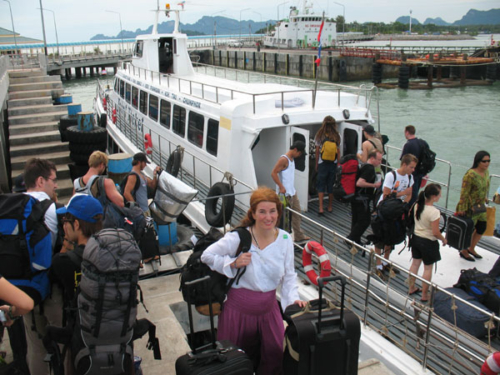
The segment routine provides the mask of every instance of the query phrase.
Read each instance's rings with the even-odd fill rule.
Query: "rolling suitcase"
[[[284,317],[288,324],[285,334],[285,346],[283,368],[285,375],[346,374],[358,374],[359,343],[361,334],[359,318],[352,312],[344,308],[344,298],[346,281],[344,277],[338,276],[318,279],[319,291],[319,299],[312,301],[303,309],[293,304],[285,310]],[[342,287],[341,303],[340,308],[322,297],[322,291],[325,282],[340,280]]]
[[[474,230],[474,224],[471,218],[460,216],[450,216],[448,220],[446,233],[446,237],[449,246],[459,250],[463,250],[470,247],[472,234]]]
[[[216,341],[211,298],[209,293],[209,304],[211,333],[212,343],[198,348],[194,348],[194,333],[192,312],[191,308],[192,306],[190,301],[188,301],[188,312],[191,336],[191,341],[190,345],[193,350],[177,359],[175,365],[176,375],[194,375],[198,374],[223,375],[251,375],[254,373],[253,364],[245,352],[237,347],[228,340]],[[206,276],[197,280],[184,283],[188,288],[199,282],[208,282],[211,276]],[[190,295],[188,292],[188,300]]]

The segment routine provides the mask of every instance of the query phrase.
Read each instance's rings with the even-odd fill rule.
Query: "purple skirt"
[[[282,318],[274,290],[269,292],[257,292],[242,288],[237,289],[231,288],[219,318],[217,338],[221,340],[228,340],[245,351],[253,361],[256,374],[282,374],[284,327]]]

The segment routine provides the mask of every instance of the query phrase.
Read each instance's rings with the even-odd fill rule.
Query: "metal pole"
[[[15,43],[15,55],[17,55],[18,49],[17,45],[17,41],[15,29],[14,24],[12,11],[10,1],[6,0],[3,0],[9,4],[10,13],[12,26],[13,31],[13,35]]]
[[[282,5],[284,5],[289,2],[287,1],[285,1],[277,6],[277,20],[276,27],[278,30],[278,54],[280,50],[280,43],[279,26],[279,7]]]
[[[242,10],[240,10],[239,30],[239,47],[241,50],[241,16],[243,11],[250,10],[250,8],[246,8]]]
[[[58,39],[57,27],[56,25],[55,12],[49,9],[45,8],[42,10],[51,12],[53,15],[54,24],[56,37],[57,51],[58,56],[60,56],[59,44]]]
[[[124,50],[123,41],[123,34],[121,18],[121,14],[119,12],[108,10],[105,11],[107,12],[114,13],[119,15],[120,28],[121,42],[121,48],[122,54]]]
[[[44,49],[46,57],[48,55],[46,39],[45,29],[44,22],[43,9],[42,0],[39,0],[40,4],[41,15],[42,25],[43,36],[44,44]]]
[[[342,29],[343,36],[342,41],[342,45],[344,45],[345,41],[345,22],[346,24],[345,15],[345,6],[343,4],[336,2],[334,3],[343,7],[343,31]]]

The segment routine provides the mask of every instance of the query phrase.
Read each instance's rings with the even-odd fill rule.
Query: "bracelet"
[[[13,316],[12,313],[12,306],[9,306],[9,309],[7,314],[9,319],[12,321],[14,321],[20,318],[22,316]]]

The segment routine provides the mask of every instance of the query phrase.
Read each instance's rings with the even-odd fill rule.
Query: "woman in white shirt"
[[[257,374],[282,374],[282,366],[284,329],[281,313],[276,298],[276,289],[281,286],[281,303],[283,310],[289,305],[296,303],[304,308],[305,302],[299,300],[296,282],[297,276],[294,267],[294,255],[293,244],[290,234],[276,227],[282,212],[282,206],[275,191],[266,187],[261,187],[254,191],[250,199],[250,208],[239,226],[248,228],[252,236],[252,244],[249,252],[240,254],[236,259],[235,255],[240,242],[239,235],[235,232],[229,232],[223,238],[206,249],[201,258],[210,268],[233,279],[239,268],[247,267],[245,272],[238,283],[234,283],[229,291],[218,321],[218,340],[228,340],[244,350],[252,360]]]
[[[424,271],[422,277],[430,283],[432,276],[432,265],[441,259],[438,240],[442,241],[443,246],[447,244],[446,240],[439,230],[440,211],[434,207],[434,203],[438,202],[441,196],[441,187],[437,184],[429,184],[419,195],[414,210],[415,227],[411,245],[412,249],[412,263],[410,269],[410,273],[417,274],[422,261],[424,264]],[[427,302],[429,299],[429,284],[423,282],[422,289],[415,285],[415,277],[410,276],[409,294],[412,295],[422,292],[421,302]]]

